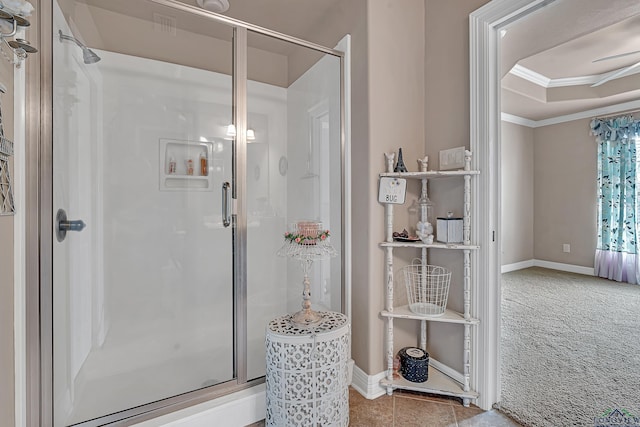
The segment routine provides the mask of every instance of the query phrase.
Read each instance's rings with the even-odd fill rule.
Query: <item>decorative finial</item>
[[[465,150],[464,156],[464,160],[465,164],[464,169],[465,171],[469,171],[471,167],[470,165],[471,163],[472,152],[469,150]]]
[[[395,157],[395,153],[384,153],[386,161],[386,171],[390,173],[391,172],[393,172],[394,166],[393,167]]]
[[[421,159],[417,159],[420,169],[423,172],[427,172],[428,168],[428,156],[425,156],[425,157]]]

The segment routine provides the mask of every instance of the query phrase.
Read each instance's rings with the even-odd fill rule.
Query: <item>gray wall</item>
[[[383,239],[384,209],[377,201],[378,175],[385,167],[383,153],[403,148],[405,162],[410,170],[417,170],[416,159],[426,154],[430,156],[430,169],[438,169],[437,155],[440,150],[469,144],[469,51],[468,15],[489,0],[454,2],[446,0],[404,0],[396,2],[364,0],[357,2],[341,2],[334,19],[326,19],[327,28],[309,39],[328,45],[337,42],[333,37],[350,33],[352,37],[352,182],[353,254],[352,354],[357,366],[369,374],[376,374],[385,370],[383,334],[384,323],[378,315],[384,306],[384,254],[378,245]],[[454,325],[436,325],[430,331],[431,351],[435,357],[457,369],[462,370],[462,329]],[[437,200],[436,213],[462,208],[462,182],[451,182],[433,188],[433,200]],[[461,282],[462,261],[458,253],[439,259],[437,254],[433,259],[456,270],[449,300],[452,307],[460,309],[462,302]],[[396,346],[416,343],[416,322],[397,322]],[[407,218],[406,207],[396,209],[396,223],[399,228]],[[399,253],[395,261],[398,268],[416,255]],[[418,194],[418,186],[409,187],[408,202]]]
[[[385,370],[383,337],[384,323],[379,314],[384,306],[385,295],[384,266],[384,253],[379,244],[384,238],[384,207],[377,202],[378,174],[385,169],[384,152],[396,151],[402,146],[405,162],[411,170],[416,170],[416,159],[424,155],[425,130],[423,124],[425,113],[425,0],[403,0],[399,2],[370,0],[367,5],[369,35],[368,64],[368,106],[354,104],[354,108],[368,108],[369,130],[369,141],[353,141],[354,159],[352,174],[354,185],[352,189],[354,237],[353,256],[353,291],[354,335],[353,355],[357,365],[369,374],[376,374]],[[398,208],[397,227],[406,219],[406,209]],[[415,335],[404,338],[399,328],[399,339],[395,345],[402,345],[403,339],[409,339],[415,344]],[[357,332],[366,329],[366,334],[358,337]],[[406,325],[412,333],[414,325]],[[355,81],[359,76],[353,75]]]
[[[597,183],[596,159],[597,149],[594,137],[589,134],[589,118],[537,128],[534,131],[534,254],[535,259],[588,267],[593,267],[597,228],[596,219]],[[571,253],[562,252],[564,242],[571,245]]]
[[[533,173],[534,161],[534,129],[502,121],[501,158],[501,186],[502,222],[501,226],[502,248],[502,264],[505,265],[534,259],[534,177]]]
[[[469,14],[489,1],[487,0],[468,0],[462,1],[440,0],[425,0],[425,102],[424,117],[425,135],[424,148],[430,159],[430,169],[438,169],[438,154],[440,150],[461,146],[469,147],[469,112],[470,108],[469,85]],[[462,372],[463,329],[461,326],[436,322],[428,322],[429,351],[432,357]],[[461,213],[463,198],[463,180],[435,180],[430,183],[430,198],[434,202],[436,215],[443,215],[449,210]],[[462,273],[462,254],[455,251],[433,251],[429,262],[453,269],[448,304],[450,308],[462,311],[463,292]],[[399,78],[394,84],[405,84]],[[384,259],[380,256],[380,263]]]
[[[502,165],[502,265],[533,259],[593,268],[597,236],[596,211],[597,205],[596,162],[597,149],[594,137],[589,134],[589,118],[536,128],[531,128],[503,122],[501,147]],[[570,253],[563,252],[563,244],[570,244]]]

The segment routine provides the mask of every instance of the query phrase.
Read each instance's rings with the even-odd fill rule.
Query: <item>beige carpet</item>
[[[594,418],[613,408],[626,409],[631,415],[640,416],[640,286],[620,283],[598,278],[535,267],[502,275],[502,333],[501,342],[502,392],[500,408],[515,419],[527,426],[594,426]]]

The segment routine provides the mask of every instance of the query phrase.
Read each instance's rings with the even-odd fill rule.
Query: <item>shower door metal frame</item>
[[[26,65],[26,130],[25,237],[26,259],[25,275],[26,287],[26,396],[16,396],[15,399],[26,398],[26,425],[30,427],[45,427],[53,425],[53,164],[53,114],[53,0],[31,0],[35,8],[30,37],[38,42],[40,53],[30,58]],[[247,50],[247,31],[251,31],[337,57],[340,61],[340,102],[341,204],[342,232],[341,247],[342,311],[350,313],[345,277],[346,245],[348,227],[345,216],[345,61],[343,52],[172,0],[146,0],[230,26],[234,29],[233,88],[233,117],[238,131],[233,150],[233,208],[234,278],[234,316],[235,379],[219,385],[186,393],[81,424],[85,426],[139,422],[169,413],[262,383],[264,378],[247,381],[246,337],[247,333],[247,308],[246,257],[247,219],[246,204],[242,195],[246,194]]]

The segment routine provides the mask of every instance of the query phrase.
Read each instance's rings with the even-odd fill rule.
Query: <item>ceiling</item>
[[[640,14],[640,2],[621,0],[615,2],[598,0],[557,0],[537,12],[507,28],[502,40],[502,72],[502,108],[503,112],[536,121],[614,105],[640,99],[640,51]],[[639,66],[607,82],[594,87],[595,83],[601,82],[606,76],[635,64]],[[593,62],[598,59],[630,52],[636,53],[608,60]]]
[[[585,76],[599,76],[640,62],[640,53],[593,64],[594,59],[634,51],[640,51],[640,2],[636,0],[555,0],[545,7],[509,27],[503,41],[503,62],[504,70],[502,106],[505,112],[536,121],[617,104],[640,99],[640,74],[624,76],[594,88],[590,86],[599,79],[594,77],[590,80],[579,80]],[[317,25],[326,25],[324,17],[330,14],[331,9],[338,6],[340,0],[229,0],[230,8],[224,15],[311,41]],[[178,0],[188,5],[196,6],[196,0]],[[507,73],[514,65],[520,74]]]
[[[231,44],[233,33],[232,26],[212,19],[210,14],[197,7],[196,0],[179,0],[183,5],[170,5],[171,1],[158,0],[57,0],[71,30],[71,34],[89,47],[141,57],[176,63],[192,67],[230,74],[232,67]],[[245,0],[231,0],[229,10],[222,15],[291,36],[321,44],[322,40],[314,40],[312,36],[334,16],[340,0],[271,0],[267,1]],[[325,54],[321,52],[283,40],[249,31],[248,38],[248,77],[253,80],[280,86],[287,87]]]
[[[229,0],[230,7],[223,15],[290,35],[302,38],[309,33],[310,29],[318,25],[322,25],[322,17],[328,14],[333,7],[339,4],[341,0],[270,0],[266,1],[246,0]],[[149,15],[150,9],[157,11],[167,10],[162,1],[146,0],[133,1],[129,0],[58,0],[62,4],[78,2],[100,7],[111,11],[126,11],[129,16],[142,17]],[[198,8],[196,0],[175,0],[181,3]]]
[[[316,27],[323,24],[323,19],[340,0],[271,0],[267,1],[245,0],[229,0],[230,8],[222,15],[305,40],[314,41],[308,37]],[[133,1],[129,0],[58,0],[62,4],[70,4],[66,9],[70,10],[73,4],[85,4],[118,13],[124,13],[128,16],[152,21],[154,14],[167,15],[178,20],[177,24],[178,28],[187,29],[192,32],[226,40],[230,40],[230,33],[225,25],[213,23],[204,17],[178,11],[163,5],[162,1],[146,0]],[[262,48],[282,54],[290,54],[291,46],[287,47],[282,43],[274,43],[264,46],[268,41],[255,41]],[[197,5],[196,0],[175,0],[179,2],[200,9]]]
[[[536,12],[506,27],[506,33],[501,40],[502,92],[502,108],[504,112],[530,120],[537,121],[640,99],[640,73],[623,76],[596,87],[590,86],[608,73],[640,62],[640,52],[612,60],[593,63],[595,59],[627,52],[640,51],[640,0],[556,0]],[[334,9],[340,7],[341,0],[230,0],[230,9],[223,15],[306,40],[321,42],[313,39],[319,27],[327,24]],[[81,2],[115,12],[125,10],[128,16],[150,21],[156,13],[177,17],[177,27],[187,29],[191,32],[226,40],[232,35],[227,27],[212,24],[210,20],[187,13],[179,13],[154,0],[59,0],[61,4]],[[249,38],[250,46],[289,57],[294,53],[292,44],[262,36]],[[115,40],[109,45],[111,35],[99,34],[92,41],[96,47],[100,35],[105,49],[122,49],[124,40]],[[125,36],[121,22],[119,31],[132,44],[139,36]],[[196,0],[178,0],[190,7],[196,7]],[[633,71],[640,72],[640,66]]]
[[[334,7],[342,0],[229,0],[230,7],[223,15],[299,38],[312,41],[308,36],[313,33],[313,29],[324,22],[323,17],[329,14]],[[197,7],[196,0],[176,0],[183,3]]]

